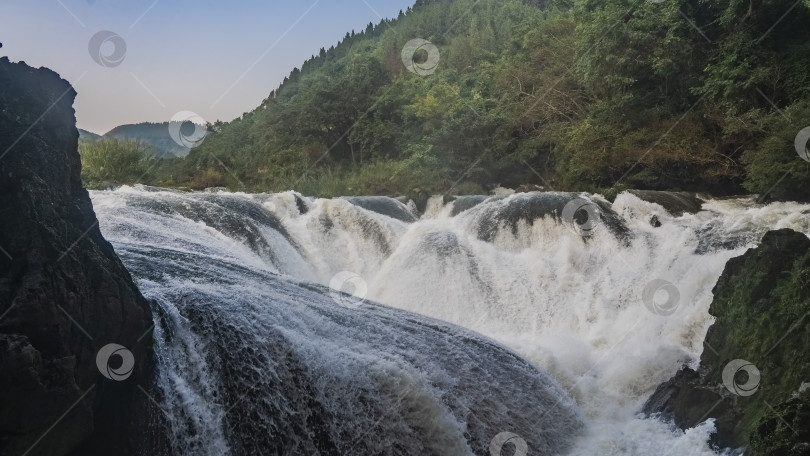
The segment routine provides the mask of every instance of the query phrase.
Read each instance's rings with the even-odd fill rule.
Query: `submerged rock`
[[[148,400],[135,386],[148,383],[151,363],[151,315],[147,301],[143,298],[109,243],[103,239],[87,192],[82,188],[73,102],[76,93],[70,85],[49,69],[37,69],[1,58],[0,67],[0,252],[0,455],[132,454],[136,443],[141,438],[135,425]],[[110,343],[119,344],[134,355],[132,372],[127,374],[125,350],[100,362],[120,372],[125,382],[105,378],[97,364],[98,350]]]
[[[810,377],[810,363],[806,355],[810,345],[810,254],[810,240],[804,235],[788,229],[767,232],[759,246],[728,262],[713,291],[714,299],[709,311],[717,319],[707,333],[698,371],[685,368],[659,387],[645,405],[644,410],[647,414],[659,413],[674,420],[679,427],[687,428],[713,417],[717,428],[714,442],[723,447],[748,447],[747,454],[761,455],[782,454],[810,454],[810,417],[806,393],[797,399],[796,393]]]

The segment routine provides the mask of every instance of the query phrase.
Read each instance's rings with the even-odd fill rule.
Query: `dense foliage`
[[[778,197],[808,197],[802,184],[810,175],[810,163],[801,160],[792,145],[798,132],[810,123],[810,0],[662,0],[419,0],[411,10],[359,32],[348,33],[341,42],[304,62],[253,111],[229,122],[210,124],[211,133],[187,158],[165,161],[151,183],[175,186],[224,186],[254,190],[294,189],[310,194],[404,194],[417,187],[430,192],[478,192],[489,183],[513,186],[530,183],[556,189],[590,190],[627,187],[710,191],[716,193],[769,192]],[[423,37],[438,46],[441,60],[433,74],[421,75],[408,71],[400,56],[406,41]],[[420,49],[414,59],[422,63],[428,56]]]

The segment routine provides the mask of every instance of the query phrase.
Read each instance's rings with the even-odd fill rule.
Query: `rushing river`
[[[158,402],[166,417],[166,433],[172,455],[341,454],[498,455],[585,455],[716,454],[707,443],[714,426],[710,419],[684,432],[667,423],[638,414],[646,398],[685,363],[696,364],[712,317],[708,313],[713,287],[727,260],[755,245],[767,230],[787,227],[810,234],[810,207],[786,202],[762,206],[747,198],[706,201],[701,212],[672,215],[661,206],[624,192],[611,204],[595,194],[533,193],[491,198],[431,199],[423,216],[417,217],[411,208],[391,198],[311,199],[295,194],[189,193],[127,187],[91,194],[101,227],[155,309]]]

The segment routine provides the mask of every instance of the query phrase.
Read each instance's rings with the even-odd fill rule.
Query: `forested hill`
[[[416,187],[428,192],[480,192],[486,184],[537,184],[548,189],[593,190],[624,187],[710,191],[716,194],[748,191],[768,192],[775,196],[807,198],[810,164],[800,158],[793,144],[798,132],[810,123],[810,0],[655,0],[484,0],[420,1],[397,18],[348,33],[340,43],[305,61],[252,112],[230,122],[212,124],[207,138],[184,159],[167,162],[153,178],[156,184],[200,187],[221,185],[252,190],[297,190],[311,194],[403,194]],[[403,46],[417,37],[435,44],[438,55],[427,45],[416,51],[413,72],[403,62]]]
[[[158,156],[170,157],[175,156],[184,156],[188,153],[189,149],[177,143],[172,139],[169,128],[170,122],[157,123],[143,122],[144,123],[123,125],[114,128],[102,136],[105,139],[115,139],[129,141],[136,141],[149,148],[150,152]]]

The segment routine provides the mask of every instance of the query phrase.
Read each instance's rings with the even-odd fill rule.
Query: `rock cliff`
[[[80,163],[77,147],[78,133],[72,106],[76,93],[70,85],[49,69],[37,69],[0,57],[0,257],[0,455],[133,454],[138,438],[138,423],[143,421],[147,399],[137,386],[148,385],[151,375],[151,310],[108,242],[103,239],[88,194],[80,182]],[[123,350],[99,351],[110,343],[122,345]]]
[[[660,413],[683,428],[689,428],[709,418],[714,418],[717,429],[715,441],[721,447],[748,447],[746,454],[763,455],[809,455],[810,450],[810,361],[807,355],[810,350],[810,241],[805,235],[786,229],[766,233],[759,246],[728,262],[713,291],[714,298],[709,311],[717,319],[707,333],[698,371],[684,368],[657,389],[645,406],[646,413]]]

